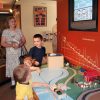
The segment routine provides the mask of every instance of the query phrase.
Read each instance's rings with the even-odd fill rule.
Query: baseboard
[[[10,82],[11,80],[12,79],[9,79],[5,80],[1,82],[0,81],[0,86],[4,85],[5,84]]]

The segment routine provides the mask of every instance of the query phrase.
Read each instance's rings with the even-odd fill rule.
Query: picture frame
[[[41,6],[34,6],[33,8],[34,22],[34,27],[43,27],[47,26],[47,7]]]

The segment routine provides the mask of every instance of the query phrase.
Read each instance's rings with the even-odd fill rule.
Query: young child
[[[37,99],[39,98],[35,99],[37,98],[34,99],[34,95],[33,92],[32,87],[43,86],[49,87],[47,86],[49,85],[45,83],[33,82],[32,84],[31,77],[31,73],[28,67],[24,67],[23,63],[22,65],[20,65],[14,69],[13,73],[14,77],[14,78],[16,81],[17,82],[16,87],[16,100],[24,100],[24,99],[26,96],[28,100],[39,100]]]
[[[40,68],[39,67],[35,67],[33,66],[35,62],[36,64],[37,62],[37,61],[33,59],[31,59],[33,58],[28,55],[24,55],[20,57],[20,64],[24,64],[24,67],[28,67],[31,71],[38,71],[36,72],[40,73]]]
[[[37,62],[34,63],[34,66],[39,67],[40,67],[42,63],[46,63],[47,61],[45,54],[46,52],[45,47],[42,46],[43,40],[43,38],[41,34],[35,34],[33,37],[33,39],[34,47],[31,48],[29,52],[29,55],[33,58],[31,59],[35,59]]]

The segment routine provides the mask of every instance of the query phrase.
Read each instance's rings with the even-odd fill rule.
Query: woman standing
[[[25,43],[26,42],[25,38],[20,29],[16,28],[16,21],[14,17],[9,17],[7,23],[8,21],[8,24],[9,28],[5,29],[2,34],[1,43],[1,45],[5,47],[6,49],[6,77],[11,77],[11,85],[12,83],[11,87],[15,86],[15,81],[13,77],[13,71],[15,67],[19,65],[19,58],[21,54],[21,48]]]

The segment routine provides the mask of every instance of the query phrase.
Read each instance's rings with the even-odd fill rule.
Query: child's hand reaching
[[[33,58],[32,63],[34,66],[38,66],[39,64],[39,63],[35,58],[34,60]]]
[[[34,65],[38,66],[39,64],[39,62],[37,61],[35,61]]]
[[[31,71],[35,71],[39,73],[41,72],[40,68],[32,66],[31,68],[30,66],[30,69]]]
[[[39,69],[38,67],[36,71],[39,73],[41,72],[40,67]]]
[[[42,86],[46,87],[50,87],[49,84],[45,83],[42,83]]]
[[[38,87],[42,86],[45,87],[49,87],[49,84],[45,83],[37,82],[33,82],[32,85],[32,87]]]

